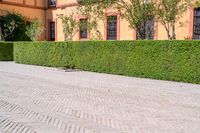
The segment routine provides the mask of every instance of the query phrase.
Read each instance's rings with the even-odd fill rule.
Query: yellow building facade
[[[56,14],[63,14],[67,15],[76,10],[78,3],[76,0],[0,0],[0,10],[7,10],[13,12],[17,12],[28,18],[32,19],[37,17],[45,28],[44,34],[40,37],[40,40],[60,41],[64,41],[63,26],[61,21]],[[99,21],[98,24],[98,30],[102,36],[103,40],[136,40],[136,31],[130,28],[128,22],[120,17],[120,13],[112,9],[105,11],[105,20]],[[194,38],[196,39],[200,39],[200,34],[198,31],[199,27],[198,23],[200,23],[200,11],[194,8],[195,7],[190,7],[184,14],[180,21],[184,23],[181,27],[178,23],[176,26],[177,39],[181,40]],[[154,35],[153,40],[163,40],[168,39],[166,32],[164,28],[161,24],[154,20]],[[86,33],[79,31],[73,38],[73,40],[87,40],[92,39],[91,36],[92,33]],[[88,17],[80,14],[76,14],[77,21],[83,20]],[[114,17],[117,20],[112,23],[108,23],[106,19],[110,16]],[[111,27],[113,28],[109,28],[109,24]]]

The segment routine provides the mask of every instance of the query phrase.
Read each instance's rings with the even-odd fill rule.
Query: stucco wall
[[[57,41],[63,41],[64,39],[64,37],[62,31],[63,30],[61,21],[58,19],[56,14],[71,14],[69,13],[76,9],[76,0],[69,0],[65,1],[61,0],[57,0],[57,5],[58,9],[49,9],[47,12],[47,24],[50,19],[55,20],[56,20],[57,24]],[[191,28],[193,24],[193,16],[191,16],[193,11],[193,9],[187,9],[189,10],[185,13],[183,15],[180,22],[184,23],[183,24],[181,27],[179,22],[178,24],[177,22],[176,27],[177,39],[182,40],[186,38],[190,38],[192,37],[192,33]],[[129,25],[129,23],[125,20],[120,18],[119,25],[119,36],[118,40],[134,40],[136,39],[136,35],[135,30],[130,28]],[[167,36],[166,32],[163,26],[159,23],[155,21],[155,26],[154,31],[155,29],[155,34],[154,39],[163,40],[169,39],[167,37]],[[100,20],[98,21],[99,25],[98,28],[102,35],[105,40],[105,35],[106,31],[105,26],[105,20]],[[77,40],[79,39],[78,35],[76,35],[73,40]],[[109,12],[109,11],[110,10],[106,11]],[[47,35],[48,37],[48,32]]]
[[[181,23],[177,23],[176,26],[176,31],[177,39],[182,39],[180,40],[188,38],[192,36],[190,32],[190,26],[193,25],[193,18],[191,18],[191,15],[190,17],[192,10],[188,9],[188,11],[184,13],[180,20]],[[161,25],[163,24],[158,23],[158,38],[159,40],[163,40],[167,39],[167,34],[163,26]]]
[[[56,25],[56,41],[62,41],[64,40],[63,29],[61,20],[58,19],[57,14],[69,14],[74,11],[75,11],[77,7],[77,3],[76,0],[57,0],[56,5],[56,7],[48,8],[47,7],[47,0],[3,0],[3,2],[0,2],[0,9],[4,9],[6,10],[18,12],[29,18],[33,18],[38,17],[42,24],[44,25],[46,29],[40,39],[44,39],[48,40],[49,36],[49,22],[51,21],[55,21]],[[180,21],[184,23],[184,25],[180,27],[179,23],[176,24],[176,27],[177,39],[181,39],[190,38],[192,37],[193,27],[193,8],[189,8],[187,12],[185,12]],[[136,35],[135,30],[129,27],[129,23],[125,20],[121,18],[120,18],[118,27],[119,29],[119,33],[118,34],[119,36],[118,40],[134,40],[136,39]],[[159,40],[163,40],[167,39],[167,35],[165,30],[163,26],[159,23],[155,21],[155,34],[154,38]],[[106,21],[104,20],[99,20],[98,23],[99,24],[98,29],[103,37],[103,39],[106,39],[106,27],[105,25]],[[73,40],[79,40],[79,37],[78,33],[74,36]],[[112,8],[106,12],[108,13],[111,12],[114,12]],[[76,18],[82,14],[76,14]],[[91,34],[95,32],[93,31],[92,30]],[[13,5],[12,3],[17,3]]]

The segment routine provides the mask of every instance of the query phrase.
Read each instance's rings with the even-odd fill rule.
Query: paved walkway
[[[128,77],[77,71],[67,72],[61,69],[49,68],[16,64],[12,62],[0,62],[0,132],[11,133],[67,133],[185,133],[200,133],[200,85],[187,84],[181,83],[135,78]]]

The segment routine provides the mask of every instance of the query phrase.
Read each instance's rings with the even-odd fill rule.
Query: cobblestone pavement
[[[10,133],[97,133],[200,133],[200,85],[188,84],[173,82],[144,79],[88,72],[76,71],[67,71],[60,69],[16,64],[12,62],[0,62],[0,132]]]

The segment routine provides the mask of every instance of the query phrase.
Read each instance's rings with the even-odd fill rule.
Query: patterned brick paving
[[[153,80],[111,75],[77,71],[71,72],[60,69],[24,65],[16,64],[12,62],[0,62],[0,132],[11,133],[200,133],[200,85],[188,84],[164,81]]]

